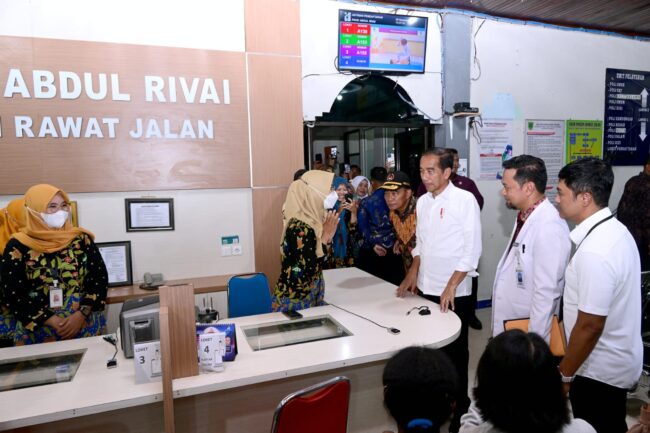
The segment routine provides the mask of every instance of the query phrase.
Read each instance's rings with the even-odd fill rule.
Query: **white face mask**
[[[51,228],[57,228],[55,229],[62,228],[69,216],[69,211],[60,210],[52,214],[40,213],[40,214],[45,223]]]
[[[335,206],[338,200],[338,194],[335,192],[337,191],[333,191],[328,194],[324,200],[324,208],[327,209],[333,209]]]

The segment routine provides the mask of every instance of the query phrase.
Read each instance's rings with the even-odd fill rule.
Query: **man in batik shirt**
[[[412,251],[416,243],[416,200],[411,189],[410,177],[404,172],[399,171],[394,173],[389,174],[387,181],[380,187],[385,190],[384,197],[387,204],[390,210],[389,216],[395,237],[395,243],[393,247],[394,252],[401,255],[405,271],[407,273],[413,261]]]

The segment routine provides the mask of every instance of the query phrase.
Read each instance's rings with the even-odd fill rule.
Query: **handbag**
[[[565,355],[567,346],[563,322],[560,322],[557,315],[553,315],[552,318],[550,334],[550,349],[553,355],[558,357],[562,357]],[[519,329],[525,332],[528,332],[528,330],[530,319],[528,318],[520,319],[504,320],[504,330]]]

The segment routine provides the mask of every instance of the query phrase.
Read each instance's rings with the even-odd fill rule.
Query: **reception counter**
[[[336,375],[345,375],[351,378],[352,390],[348,432],[377,432],[392,425],[381,404],[381,372],[386,359],[399,349],[411,345],[442,347],[457,338],[461,323],[454,313],[441,313],[435,305],[419,297],[395,298],[395,287],[355,268],[325,271],[326,300],[329,305],[301,311],[305,317],[329,315],[350,332],[350,336],[257,351],[251,349],[240,327],[288,320],[280,312],[232,319],[237,326],[238,357],[234,362],[226,363],[226,371],[173,380],[173,389],[177,431],[208,432],[268,432],[274,408],[287,393]],[[0,350],[0,359],[30,356],[82,348],[87,349],[76,376],[71,382],[0,392],[0,430],[31,426],[29,431],[91,431],[162,432],[162,388],[160,383],[134,385],[133,361],[125,359],[119,351],[117,369],[106,369],[106,361],[112,354],[113,348],[100,337],[87,339]],[[411,308],[429,304],[432,315],[406,314]],[[381,326],[400,329],[399,335],[391,334]]]

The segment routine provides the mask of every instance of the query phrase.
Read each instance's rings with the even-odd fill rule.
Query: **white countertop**
[[[280,312],[221,321],[236,323],[238,352],[236,360],[225,364],[225,371],[174,380],[175,398],[269,381],[347,366],[387,359],[396,351],[409,345],[443,346],[454,340],[460,332],[460,321],[454,313],[441,313],[436,305],[420,297],[395,298],[395,286],[354,268],[325,271],[325,298],[327,302],[368,318],[382,325],[400,329],[401,333],[395,336],[374,324],[329,305],[301,311],[304,317],[328,314],[352,332],[351,336],[269,349],[255,352],[249,346],[240,326],[288,320]],[[133,359],[125,359],[120,349],[118,356],[118,368],[108,370],[105,365],[115,349],[100,337],[5,349],[0,349],[0,359],[6,359],[52,353],[82,348],[88,349],[72,382],[0,392],[0,430],[36,424],[161,401],[163,388],[160,383],[134,385]],[[413,306],[430,305],[431,315],[406,314]]]

